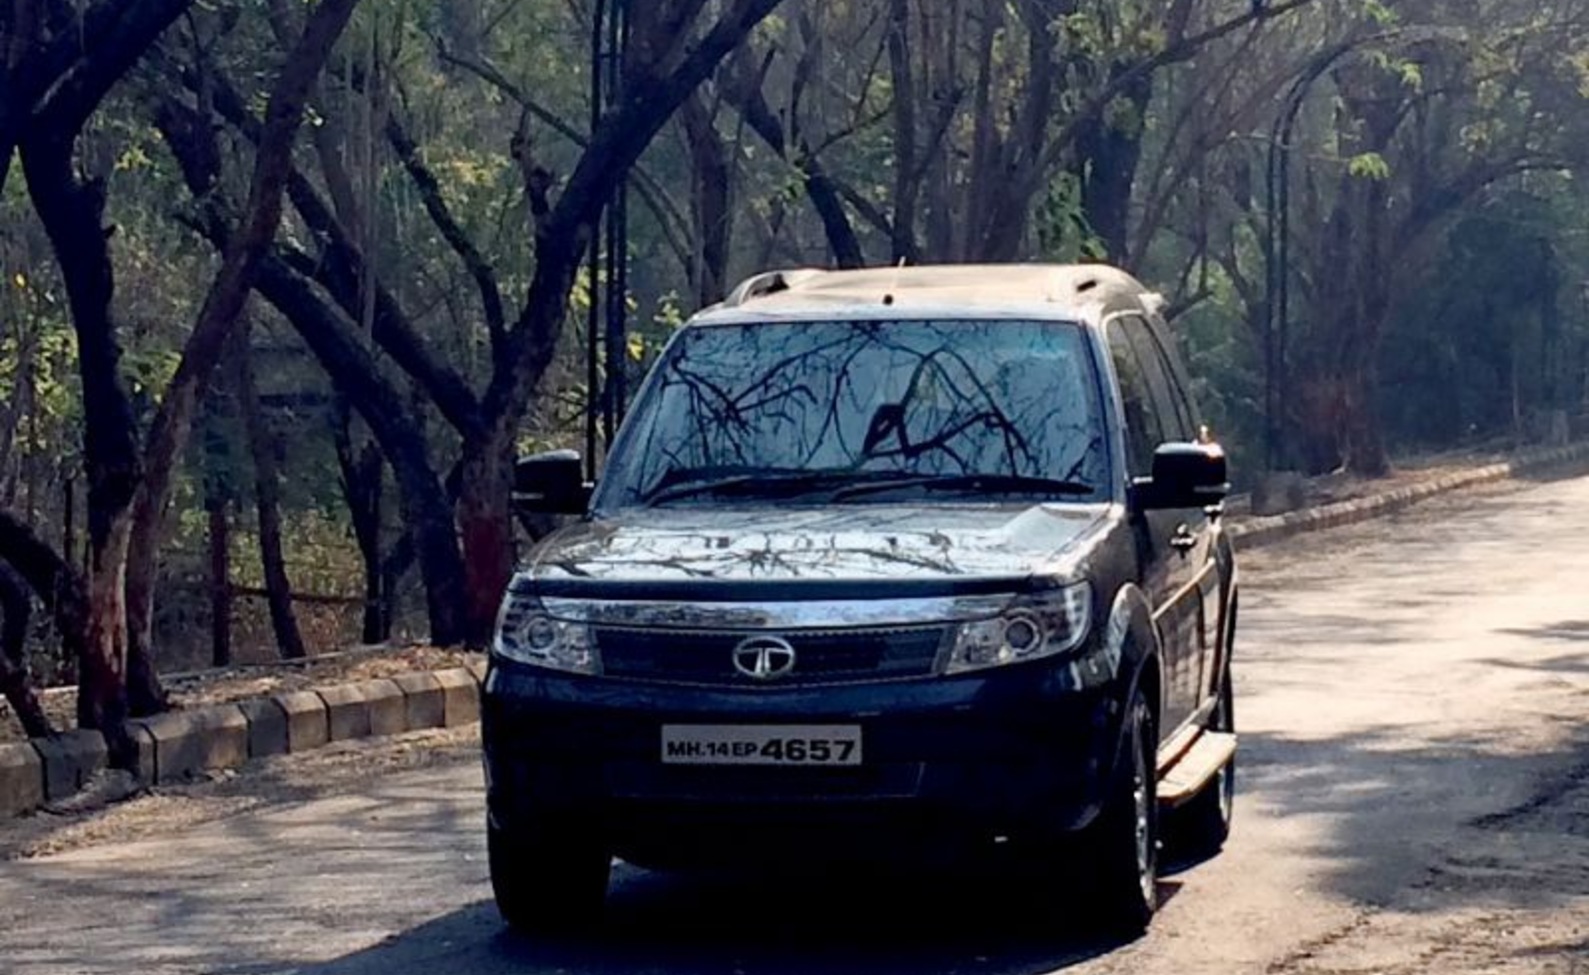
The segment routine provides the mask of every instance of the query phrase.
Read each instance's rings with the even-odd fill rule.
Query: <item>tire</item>
[[[1144,931],[1157,908],[1157,881],[1159,846],[1156,762],[1157,741],[1153,713],[1139,692],[1133,695],[1127,708],[1121,759],[1106,805],[1086,835],[1095,881],[1097,923],[1117,934],[1132,936]]]
[[[503,920],[514,930],[547,935],[576,934],[594,927],[602,914],[611,868],[611,857],[600,837],[575,821],[545,821],[522,825],[513,832],[489,823],[487,832],[489,868],[496,903]]]
[[[1203,789],[1176,813],[1174,827],[1177,846],[1181,854],[1196,859],[1204,859],[1218,853],[1230,835],[1233,813],[1236,779],[1236,756],[1230,760]],[[1224,672],[1216,710],[1208,723],[1208,730],[1219,732],[1235,731],[1232,683],[1228,666]]]

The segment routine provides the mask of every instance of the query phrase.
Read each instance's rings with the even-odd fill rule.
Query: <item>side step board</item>
[[[1195,797],[1233,758],[1237,749],[1237,734],[1205,731],[1166,769],[1159,775],[1158,796],[1161,805],[1172,807],[1180,806]]]

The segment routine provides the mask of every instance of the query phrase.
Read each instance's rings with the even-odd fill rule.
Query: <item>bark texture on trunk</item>
[[[227,667],[232,663],[232,600],[230,558],[230,499],[212,483],[212,489],[205,498],[208,527],[212,662],[215,667]]]
[[[132,771],[136,765],[136,749],[128,730],[127,663],[126,563],[131,526],[130,513],[124,510],[109,526],[103,538],[91,550],[87,582],[87,607],[84,640],[87,650],[82,663],[76,716],[80,728],[99,730],[106,739],[110,768]]]
[[[292,605],[292,590],[283,552],[280,489],[277,459],[278,440],[263,412],[257,389],[246,322],[233,350],[234,389],[244,423],[252,461],[260,556],[270,618],[279,654],[283,659],[299,659],[307,655]]]
[[[71,129],[36,131],[22,147],[22,161],[35,211],[48,234],[66,286],[77,342],[83,401],[85,462],[88,481],[88,572],[78,704],[79,726],[104,732],[113,746],[112,765],[126,769],[134,759],[125,727],[127,712],[126,614],[123,592],[129,508],[140,474],[133,413],[119,369],[121,351],[111,312],[114,281],[104,224],[104,183],[97,180],[80,181],[71,161],[78,128]]]
[[[32,682],[28,666],[27,643],[32,605],[32,595],[24,579],[8,563],[0,562],[0,634],[0,690],[28,737],[47,737],[54,732]]]
[[[65,650],[71,659],[81,660],[86,654],[87,593],[83,576],[23,521],[8,511],[0,509],[0,560],[20,577],[51,614]]]
[[[511,502],[511,447],[507,445],[478,444],[466,447],[462,488],[458,508],[458,520],[464,548],[469,603],[467,641],[473,646],[488,646],[502,597],[512,576],[514,560],[511,521],[505,517]]]
[[[679,112],[691,159],[691,199],[699,244],[696,256],[696,302],[701,308],[719,301],[726,292],[732,225],[730,168],[727,149],[708,108],[697,93],[686,99]]]
[[[1079,128],[1076,139],[1076,155],[1082,192],[1082,206],[1092,232],[1102,241],[1107,258],[1114,262],[1123,261],[1129,253],[1130,213],[1134,184],[1142,153],[1142,132],[1152,94],[1152,75],[1143,75],[1129,83],[1117,101],[1118,110],[1095,116]],[[1117,65],[1116,73],[1129,70],[1130,65]]]
[[[916,87],[913,78],[913,57],[909,0],[889,0],[888,11],[887,47],[894,89],[893,124],[895,179],[892,227],[893,262],[919,263],[915,226],[921,184],[916,149],[917,138]]]
[[[378,446],[372,442],[356,443],[349,408],[344,400],[339,399],[332,428],[341,475],[343,494],[348,507],[355,540],[360,552],[365,584],[365,600],[361,638],[367,645],[383,642],[390,637],[392,612],[389,601],[395,585],[388,585],[389,574],[384,563],[381,540],[384,461]]]

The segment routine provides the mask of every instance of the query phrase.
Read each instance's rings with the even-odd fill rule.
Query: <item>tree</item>
[[[84,125],[111,88],[189,3],[178,0],[144,0],[130,4],[106,0],[78,14],[66,3],[15,5],[6,29],[8,65],[0,99],[0,178],[7,173],[14,146],[20,149],[30,200],[50,239],[64,278],[77,339],[85,421],[85,463],[87,468],[89,561],[78,716],[80,726],[106,730],[115,762],[125,768],[132,760],[131,740],[125,735],[125,618],[122,585],[127,536],[126,514],[139,474],[132,410],[119,369],[121,350],[112,319],[113,273],[103,221],[103,181],[79,179],[73,164],[73,148]],[[50,575],[44,553],[25,546],[0,552],[25,577]]]
[[[1333,98],[1331,110],[1314,115],[1315,132],[1327,140],[1328,154],[1311,162],[1301,226],[1314,232],[1301,238],[1303,261],[1299,278],[1309,314],[1297,376],[1302,388],[1296,429],[1307,466],[1315,471],[1341,464],[1367,477],[1383,475],[1391,465],[1381,415],[1379,372],[1383,339],[1457,215],[1495,188],[1524,173],[1568,167],[1577,144],[1572,128],[1550,122],[1579,98],[1576,67],[1584,27],[1566,11],[1549,30],[1534,8],[1502,2],[1483,6],[1484,31],[1446,25],[1437,9],[1404,4],[1401,21],[1366,45],[1344,49],[1320,67]]]
[[[19,141],[31,200],[51,240],[69,292],[82,366],[89,482],[90,559],[83,682],[79,697],[79,725],[105,731],[114,767],[130,768],[136,757],[123,723],[128,711],[128,677],[135,677],[139,711],[154,710],[164,702],[147,652],[148,616],[153,548],[174,462],[187,435],[197,395],[218,357],[251,283],[253,268],[279,222],[281,189],[308,92],[357,0],[324,0],[315,9],[295,50],[289,55],[273,89],[242,231],[230,246],[151,431],[146,449],[140,453],[132,410],[119,369],[120,345],[112,316],[113,273],[106,233],[102,227],[104,185],[80,180],[74,171],[73,148],[86,120],[115,79],[130,66],[124,32],[100,37],[103,49],[82,52],[83,64],[35,108]],[[160,7],[161,21],[146,2],[143,51],[181,9],[176,3]],[[139,653],[129,662],[129,639]],[[27,572],[8,552],[7,560]]]
[[[181,358],[152,423],[144,449],[144,474],[133,499],[126,569],[127,627],[135,700],[163,704],[150,641],[158,549],[177,462],[189,436],[198,399],[227,348],[253,284],[258,266],[272,245],[281,220],[284,190],[293,166],[292,153],[310,94],[332,49],[350,19],[359,0],[321,0],[307,18],[301,35],[279,72],[267,107],[246,203],[196,322],[183,345]]]
[[[522,421],[557,355],[570,300],[596,221],[619,183],[627,179],[660,130],[700,85],[778,4],[779,0],[736,0],[703,26],[700,3],[678,0],[630,9],[631,54],[623,69],[629,98],[592,130],[560,188],[542,158],[526,114],[512,142],[535,238],[534,263],[517,316],[492,338],[489,369],[483,393],[416,339],[416,331],[396,295],[382,287],[366,254],[307,180],[295,180],[289,188],[298,214],[317,236],[326,259],[284,248],[261,269],[260,292],[296,325],[339,389],[369,425],[392,463],[419,546],[421,565],[435,568],[426,578],[433,638],[444,643],[457,636],[477,645],[488,639],[501,593],[511,573],[513,553],[509,500],[511,462]],[[386,376],[384,364],[359,340],[351,310],[372,301],[371,338],[386,359],[403,370],[451,428],[459,443],[456,520],[461,547],[451,541],[452,511],[440,491],[420,417]],[[246,136],[253,127],[240,103],[220,86],[215,109]],[[458,251],[458,235],[438,194],[429,193],[426,211]],[[396,147],[423,194],[427,184],[416,153],[399,136]],[[476,282],[495,279],[499,272],[465,254]],[[171,125],[179,155],[197,163],[203,154],[179,147],[186,139]],[[376,83],[371,72],[344,80],[355,89]],[[338,308],[325,306],[310,282],[329,292]],[[189,71],[190,87],[197,87],[200,71]],[[206,233],[214,240],[220,228],[212,222]],[[423,516],[414,498],[425,495]],[[487,283],[481,294],[501,293]]]

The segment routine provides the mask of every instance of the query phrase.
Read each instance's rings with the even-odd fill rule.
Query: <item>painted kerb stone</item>
[[[330,741],[327,708],[323,698],[311,691],[296,691],[276,695],[272,698],[287,716],[288,746],[289,752],[299,752],[320,748]]]
[[[235,767],[244,763],[249,756],[249,725],[243,711],[236,704],[224,704],[186,711],[169,712],[137,722],[153,737],[155,757],[155,782],[174,782],[205,770]]]
[[[430,672],[414,672],[395,676],[393,680],[404,696],[407,729],[414,730],[440,728],[445,726],[445,701],[442,686]]]
[[[0,816],[14,816],[34,810],[45,801],[43,762],[38,752],[29,743],[20,742],[0,745]]]
[[[352,683],[330,686],[316,691],[325,703],[328,720],[330,741],[335,742],[369,737],[371,731],[370,708],[362,684]]]

